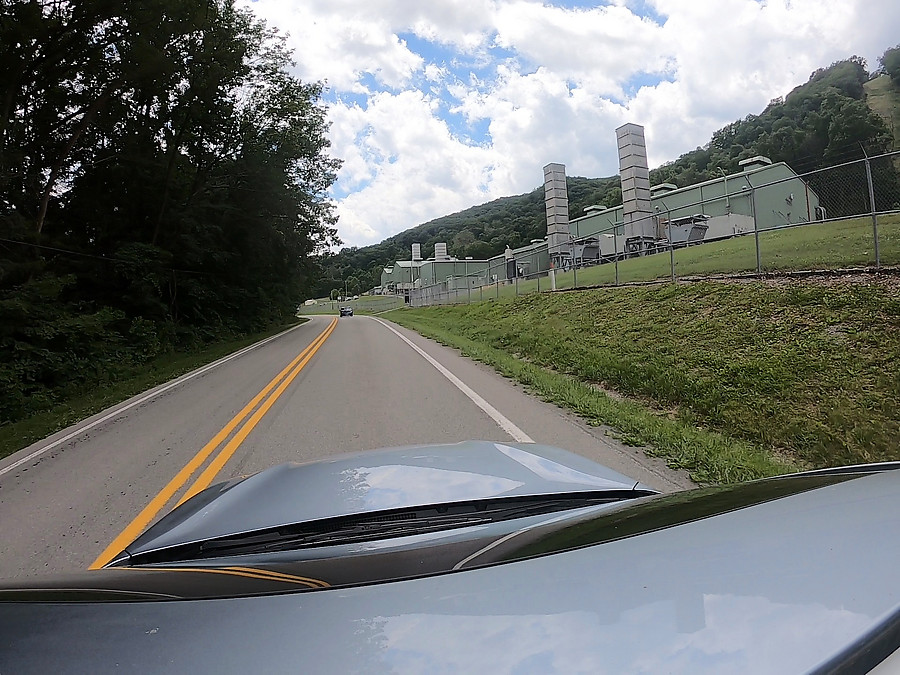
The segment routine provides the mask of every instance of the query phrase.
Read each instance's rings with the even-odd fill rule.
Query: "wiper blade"
[[[501,498],[401,509],[358,516],[347,516],[218,538],[135,555],[127,561],[128,565],[163,563],[236,555],[253,554],[355,543],[428,533],[553,513],[654,495],[651,490],[619,490]]]
[[[488,523],[493,520],[488,517],[470,516],[444,519],[425,519],[408,522],[372,525],[364,524],[331,532],[309,535],[285,536],[279,539],[248,545],[244,542],[238,544],[230,543],[209,542],[200,546],[203,553],[221,555],[225,553],[235,553],[234,548],[240,548],[242,553],[259,553],[308,548],[329,545],[346,544],[421,534]]]

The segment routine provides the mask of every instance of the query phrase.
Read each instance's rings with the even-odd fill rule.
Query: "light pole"
[[[666,234],[668,241],[670,256],[671,279],[674,284],[676,280],[674,252],[674,245],[671,234],[671,212],[668,206],[663,203],[663,206],[666,210],[667,215]]]
[[[613,223],[614,254],[614,261],[615,281],[615,285],[618,286],[619,284],[619,263],[618,240],[617,231],[618,225]]]
[[[576,247],[577,245],[574,237],[570,232],[569,236],[572,253],[572,260],[573,282],[573,289],[577,288],[577,266]]]
[[[720,167],[718,167],[718,170],[721,174],[724,180],[724,185],[723,189],[725,198],[726,215],[730,214],[731,210],[730,203],[730,197],[727,188],[727,175],[725,171]]]
[[[465,274],[467,289],[467,304],[471,304],[471,282],[469,278],[468,271],[468,261],[473,257],[468,255],[465,259]]]
[[[742,191],[749,191],[749,197],[751,213],[754,227],[754,234],[756,253],[756,260],[757,274],[761,274],[761,259],[759,237],[759,230],[757,218],[757,214],[754,189],[748,178],[748,186],[742,187]]]

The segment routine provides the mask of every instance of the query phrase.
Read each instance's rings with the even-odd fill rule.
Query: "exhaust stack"
[[[543,167],[544,175],[545,203],[547,223],[547,231],[548,251],[552,264],[556,267],[563,267],[572,260],[572,248],[569,224],[568,205],[565,164],[551,163]]]
[[[623,217],[626,255],[641,255],[653,249],[655,240],[655,226],[650,195],[649,171],[644,133],[644,128],[640,125],[628,123],[616,129],[620,171],[621,188],[623,197]]]

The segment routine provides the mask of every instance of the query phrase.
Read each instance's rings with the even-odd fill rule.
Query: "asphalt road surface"
[[[690,479],[633,448],[625,447],[554,406],[541,402],[493,371],[412,332],[373,317],[316,317],[290,331],[123,403],[0,461],[0,578],[17,578],[78,570],[103,564],[152,522],[173,508],[180,500],[213,482],[250,473],[287,461],[304,462],[338,454],[382,447],[479,439],[547,443],[579,453],[663,491],[690,487]]]

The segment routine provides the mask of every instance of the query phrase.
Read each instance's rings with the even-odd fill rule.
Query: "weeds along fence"
[[[755,274],[852,268],[873,269],[900,264],[900,151],[857,160],[799,175],[784,167],[785,177],[761,183],[756,171],[728,176],[699,185],[699,199],[686,200],[697,191],[653,191],[651,214],[627,227],[621,220],[621,207],[571,220],[569,241],[552,247],[544,240],[487,261],[471,261],[472,271],[408,290],[410,306],[469,303],[516,295],[554,290],[720,276],[747,273]],[[635,244],[634,231],[653,234]]]

